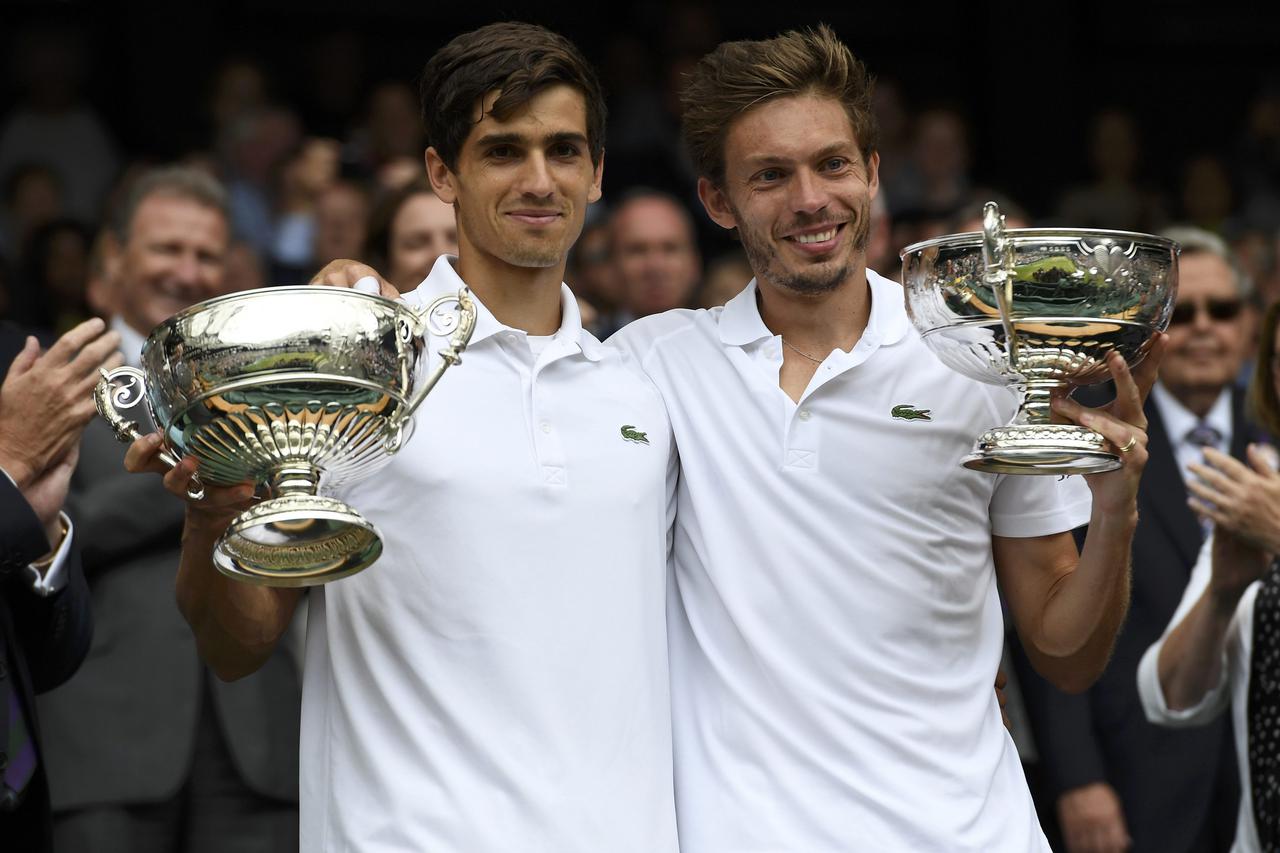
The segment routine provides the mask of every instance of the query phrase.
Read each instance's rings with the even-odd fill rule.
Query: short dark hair
[[[182,198],[212,209],[220,214],[224,221],[231,222],[226,190],[218,180],[203,170],[182,166],[167,166],[153,169],[145,173],[134,182],[113,220],[113,232],[121,244],[127,243],[134,218],[143,201],[154,195]]]
[[[489,112],[502,121],[544,89],[555,84],[568,84],[582,93],[586,104],[588,145],[593,163],[599,165],[603,153],[606,113],[603,90],[592,67],[569,40],[541,26],[516,22],[494,23],[455,37],[431,57],[423,72],[420,85],[422,115],[428,145],[434,147],[446,165],[453,171],[465,140],[477,121],[474,112],[477,102],[493,91],[501,92]]]
[[[689,75],[681,93],[684,139],[699,175],[722,187],[725,173],[724,145],[733,120],[757,106],[778,97],[813,94],[838,100],[849,116],[862,157],[867,161],[878,146],[878,131],[871,103],[873,81],[865,67],[828,26],[821,25],[816,29],[790,31],[769,40],[725,42],[701,59]]]

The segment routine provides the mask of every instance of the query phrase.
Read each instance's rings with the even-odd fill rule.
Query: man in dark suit
[[[89,426],[69,499],[83,534],[85,570],[91,591],[97,631],[88,656],[75,678],[39,700],[39,709],[45,729],[57,848],[76,853],[174,851],[296,851],[299,696],[298,668],[283,648],[256,676],[229,685],[216,680],[199,661],[193,639],[173,600],[184,511],[155,478],[131,476],[123,469],[124,448],[100,419]],[[229,238],[223,191],[210,177],[186,169],[164,169],[142,177],[128,200],[106,256],[105,273],[95,300],[113,311],[112,326],[121,332],[126,360],[137,366],[145,334],[171,314],[225,291],[222,265]],[[126,415],[147,429],[147,417],[135,408]]]
[[[1223,241],[1203,231],[1181,228],[1168,233],[1184,246],[1179,263],[1180,285],[1159,380],[1146,404],[1149,461],[1138,493],[1139,521],[1134,540],[1131,606],[1106,672],[1090,690],[1078,696],[1063,695],[1020,666],[1024,695],[1066,851],[1158,851],[1164,853],[1227,851],[1234,835],[1238,789],[1229,717],[1196,729],[1166,729],[1146,722],[1137,691],[1136,671],[1143,652],[1162,634],[1180,600],[1205,533],[1187,503],[1187,464],[1200,461],[1207,445],[1241,458],[1248,443],[1259,438],[1244,414],[1243,396],[1234,384],[1252,344],[1253,318],[1247,304],[1247,286]]]
[[[0,323],[0,489],[0,848],[38,853],[50,850],[49,795],[34,696],[66,680],[81,662],[89,646],[91,627],[88,594],[68,518],[61,511],[77,456],[80,433],[94,413],[91,392],[98,368],[118,364],[118,337],[96,319],[75,327],[43,354],[35,338],[26,337],[13,327]]]

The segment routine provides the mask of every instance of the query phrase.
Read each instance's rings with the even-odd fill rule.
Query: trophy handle
[[[140,369],[128,366],[122,366],[109,371],[100,368],[101,379],[94,388],[94,398],[97,411],[110,425],[117,439],[123,443],[130,443],[143,436],[135,421],[124,418],[116,407],[128,409],[145,399],[145,374]],[[187,495],[196,501],[203,498],[204,490],[197,476],[193,474]],[[162,445],[157,454],[158,458],[171,469],[178,465],[178,460]]]
[[[1011,309],[1013,300],[1014,258],[1013,247],[1008,239],[1005,229],[1005,219],[995,202],[987,202],[983,209],[983,238],[984,282],[993,292],[1005,332],[1010,366],[1016,368],[1018,357],[1018,338],[1012,319]]]
[[[416,410],[449,367],[458,364],[475,328],[477,311],[468,288],[464,286],[455,294],[446,295],[436,299],[423,309],[414,311],[421,324],[413,333],[425,337],[427,333],[440,337],[448,337],[447,343],[439,352],[442,361],[420,384],[391,426],[392,431],[388,449],[395,450],[402,441],[402,431]]]

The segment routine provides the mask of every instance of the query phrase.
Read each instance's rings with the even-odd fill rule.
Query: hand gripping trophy
[[[104,373],[94,393],[98,408],[122,442],[134,441],[141,432],[118,412],[143,401],[164,442],[160,457],[172,467],[186,454],[197,457],[200,481],[223,486],[252,480],[267,490],[268,497],[235,517],[217,544],[213,563],[226,575],[258,584],[291,587],[315,585],[350,575],[371,565],[381,554],[382,540],[375,526],[346,504],[323,493],[376,472],[411,437],[414,412],[448,368],[458,363],[474,328],[477,311],[466,287],[421,309],[348,289],[306,286],[266,288],[212,299],[178,313],[153,330],[142,351],[142,369],[123,367]],[[431,373],[419,378],[430,338],[445,340]],[[198,480],[189,495],[199,500],[202,486]]]
[[[934,353],[948,366],[979,381],[1013,386],[1024,398],[1012,423],[985,431],[963,465],[992,473],[1037,474],[1097,473],[1120,467],[1119,458],[1107,449],[1103,435],[1089,428],[1050,422],[1050,399],[1075,387],[1107,379],[1106,353],[1116,349],[1132,367],[1143,359],[1158,334],[1166,329],[1176,294],[1178,244],[1147,234],[1085,229],[1006,229],[996,203],[986,204],[983,232],[949,235],[909,246],[902,253],[907,308],[911,319]]]

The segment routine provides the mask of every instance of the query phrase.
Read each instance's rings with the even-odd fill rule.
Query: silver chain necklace
[[[781,339],[783,344],[799,355],[813,363],[817,364],[821,364],[823,360],[815,357],[799,349],[789,342],[783,337]]]

